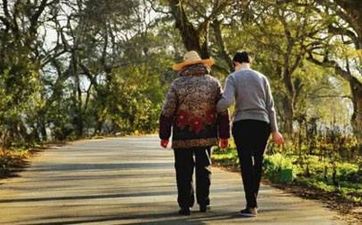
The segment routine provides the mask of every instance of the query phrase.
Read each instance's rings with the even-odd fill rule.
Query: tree
[[[311,51],[309,59],[319,65],[324,66],[335,68],[335,72],[349,83],[352,97],[353,107],[353,113],[351,121],[355,134],[360,144],[362,141],[362,71],[361,67],[362,57],[361,51],[362,47],[362,13],[360,9],[362,8],[362,1],[344,0],[330,1],[325,2],[321,1],[320,4],[325,7],[325,13],[328,14],[332,13],[334,20],[330,20],[328,32],[331,35],[328,43],[321,44],[321,48],[317,48],[313,51]],[[355,50],[353,54],[346,54],[346,51],[332,51],[337,49],[332,47],[338,42],[342,42],[345,49],[352,45]]]
[[[0,82],[1,90],[0,113],[0,122],[1,126],[0,131],[1,143],[3,148],[10,148],[16,141],[31,144],[33,140],[40,139],[34,126],[33,122],[37,116],[36,113],[43,103],[40,97],[43,90],[40,80],[40,75],[41,59],[37,53],[38,46],[42,44],[39,40],[38,28],[43,24],[45,19],[43,16],[51,4],[55,4],[55,1],[44,0],[40,1],[28,1],[26,2],[18,0],[10,3],[6,0],[1,1],[0,24],[0,55],[1,59],[0,66]]]
[[[161,41],[156,41],[154,33],[158,29],[150,15],[150,7],[143,1],[118,1],[110,0],[101,2],[97,1],[77,1],[66,3],[63,7],[71,7],[67,14],[61,16],[67,18],[68,22],[64,24],[57,24],[60,37],[70,59],[62,60],[62,63],[66,69],[62,74],[68,74],[71,88],[71,109],[67,114],[71,119],[71,123],[77,136],[81,136],[86,132],[102,133],[106,132],[115,133],[119,131],[128,132],[138,129],[140,125],[141,129],[150,130],[156,127],[154,122],[147,128],[138,124],[139,118],[152,117],[157,113],[158,105],[148,117],[142,106],[148,107],[150,101],[154,100],[157,105],[161,101],[159,97],[149,99],[149,91],[141,92],[142,86],[136,88],[132,85],[140,84],[148,76],[155,77],[154,71],[160,71],[157,67],[163,64],[151,65],[153,58],[162,59],[169,54],[165,51],[169,46],[162,46]],[[150,90],[160,85],[156,79],[152,82],[145,82],[146,90]],[[144,71],[142,75],[134,76],[140,73],[138,68],[146,67],[150,70]],[[158,46],[153,46],[153,42],[157,42]]]
[[[242,16],[234,16],[233,24],[226,27],[224,38],[230,47],[231,45],[235,50],[240,49],[248,50],[255,54],[255,65],[271,78],[274,88],[278,103],[282,104],[277,104],[279,115],[283,120],[279,120],[284,124],[283,129],[286,133],[293,134],[293,123],[296,114],[300,114],[299,105],[299,97],[303,91],[304,86],[303,81],[308,82],[296,71],[303,66],[308,50],[314,47],[314,43],[320,41],[319,31],[326,27],[314,6],[314,3],[304,4],[300,4],[294,1],[285,2],[275,1],[256,1],[250,3]]]

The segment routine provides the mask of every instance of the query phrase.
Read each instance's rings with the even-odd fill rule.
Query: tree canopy
[[[28,145],[49,140],[58,140],[103,134],[151,133],[157,130],[159,113],[166,90],[177,75],[171,68],[172,64],[181,60],[183,53],[188,50],[197,50],[203,58],[212,57],[217,60],[211,74],[222,80],[232,71],[231,57],[237,50],[247,50],[253,54],[253,67],[267,75],[271,82],[279,120],[283,132],[292,136],[300,129],[300,121],[318,121],[319,127],[329,127],[333,124],[345,128],[346,132],[352,132],[358,143],[362,143],[362,2],[354,0],[296,0],[262,0],[258,1],[214,0],[193,1],[183,0],[108,0],[104,1],[86,0],[0,0],[0,131],[0,141],[2,148],[6,149],[19,145]]]

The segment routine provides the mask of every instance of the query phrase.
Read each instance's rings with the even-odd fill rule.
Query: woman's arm
[[[235,102],[235,87],[233,78],[230,74],[226,80],[224,91],[221,98],[220,99],[217,104],[217,111],[219,112],[223,112]]]

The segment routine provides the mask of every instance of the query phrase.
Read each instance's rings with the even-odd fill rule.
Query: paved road
[[[172,151],[159,149],[156,137],[141,137],[112,138],[100,140],[80,141],[58,148],[54,148],[40,153],[34,158],[29,168],[20,173],[19,177],[0,181],[0,224],[168,224],[225,224],[284,225],[288,224],[299,225],[317,225],[344,224],[335,219],[336,214],[326,209],[319,203],[294,197],[281,191],[265,185],[261,187],[260,200],[260,213],[257,218],[240,218],[237,213],[244,204],[239,174],[224,171],[213,167],[211,198],[212,210],[207,213],[199,213],[196,206],[190,217],[177,215],[176,192]]]

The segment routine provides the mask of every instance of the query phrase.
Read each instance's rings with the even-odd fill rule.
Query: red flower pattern
[[[188,113],[184,111],[182,111],[180,110],[177,115],[176,125],[181,128],[184,128],[187,124],[188,126]]]
[[[206,125],[211,125],[215,123],[217,115],[216,114],[216,110],[212,109],[206,111],[203,117],[195,116],[193,114],[183,110],[178,111],[176,119],[176,126],[182,129],[186,127],[188,127],[192,132],[199,133],[204,129]]]
[[[203,128],[203,123],[201,119],[197,117],[195,117],[190,120],[190,124],[192,131],[194,131],[196,133],[200,133],[201,131],[202,129],[203,131],[204,126]]]
[[[206,118],[205,116],[206,122],[207,124],[211,124],[215,123],[216,119],[216,111],[212,109],[208,110],[206,113]]]

